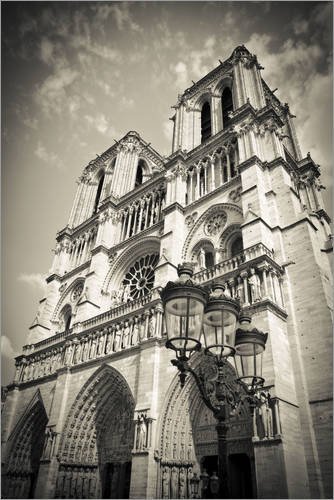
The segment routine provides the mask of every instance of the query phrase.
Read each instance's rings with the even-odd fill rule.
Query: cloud
[[[34,153],[38,158],[44,162],[49,166],[54,166],[59,169],[62,169],[64,166],[62,161],[58,156],[57,154],[50,152],[48,152],[43,144],[39,141],[36,149]]]
[[[112,89],[110,85],[104,81],[100,79],[97,79],[96,82],[97,86],[98,86],[103,90],[106,95],[110,97],[114,97],[116,94]]]
[[[15,351],[15,350],[12,345],[11,341],[7,336],[3,335],[1,335],[1,355],[7,358],[12,359],[19,355],[19,353]]]
[[[176,87],[180,89],[182,89],[188,85],[189,85],[190,80],[187,66],[184,62],[180,61],[175,65],[171,65],[170,70],[174,73],[176,77],[175,82]]]
[[[98,114],[94,116],[90,115],[85,115],[85,119],[90,126],[95,130],[104,135],[115,138],[115,137],[119,137],[121,136],[120,132],[116,130],[114,126],[111,125],[106,117],[103,113],[98,113]]]
[[[162,126],[163,132],[164,135],[171,145],[173,130],[173,121],[171,120],[167,120],[165,121],[164,121]]]
[[[45,291],[46,286],[45,277],[43,274],[39,273],[21,273],[17,278],[18,280],[27,284],[33,288],[36,289],[40,290]]]
[[[110,13],[111,11],[116,22],[117,28],[121,31],[126,28],[137,32],[141,32],[142,30],[139,25],[135,23],[130,12],[128,3],[124,2],[125,3],[110,5]]]
[[[48,115],[52,113],[60,114],[66,106],[67,89],[71,86],[78,76],[78,72],[69,68],[63,68],[46,78],[42,84],[38,86],[35,94],[35,98],[38,104],[40,105],[43,112]]]
[[[299,35],[307,32],[308,30],[309,25],[308,21],[304,19],[305,20],[297,20],[293,22],[293,26],[294,32],[296,35]]]

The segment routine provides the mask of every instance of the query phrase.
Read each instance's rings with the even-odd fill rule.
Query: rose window
[[[123,285],[125,286],[129,285],[130,289],[130,294],[133,299],[144,297],[153,287],[154,281],[154,271],[157,264],[159,258],[159,254],[151,254],[141,258],[128,270],[123,281]]]
[[[211,235],[215,235],[222,231],[223,227],[225,226],[226,220],[227,219],[226,214],[222,213],[218,214],[216,214],[211,216],[208,220],[205,225],[205,230],[206,234]]]
[[[74,289],[72,292],[71,296],[71,300],[74,302],[81,296],[83,289],[83,283],[79,283]]]

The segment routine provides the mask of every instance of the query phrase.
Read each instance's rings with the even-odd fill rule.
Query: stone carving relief
[[[71,294],[71,301],[76,303],[82,294],[83,290],[83,283],[81,282],[77,285],[76,285]]]
[[[230,191],[229,195],[229,199],[233,202],[235,203],[239,202],[241,198],[241,194],[242,188],[240,185],[239,187],[235,189]]]
[[[102,464],[111,463],[116,464],[131,461],[131,449],[133,444],[134,430],[133,416],[134,412],[134,400],[125,381],[117,371],[105,365],[91,377],[79,393],[71,409],[67,418],[59,447],[58,458],[61,464],[58,476],[56,498],[84,498],[85,485],[91,489],[88,497],[92,496],[98,499],[101,492],[100,476]],[[80,486],[78,487],[78,478]]]
[[[185,219],[185,222],[188,228],[191,228],[194,224],[197,217],[197,212],[193,212],[190,216],[189,214]]]
[[[226,223],[227,217],[225,213],[224,212],[222,213],[217,213],[210,216],[206,222],[204,228],[205,233],[210,236],[214,236],[221,232],[223,229]]]

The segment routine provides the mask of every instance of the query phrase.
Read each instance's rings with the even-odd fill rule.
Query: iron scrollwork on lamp
[[[251,326],[251,318],[244,316],[240,316],[240,302],[224,294],[224,285],[214,284],[210,292],[203,287],[193,282],[192,277],[193,271],[191,263],[185,263],[178,266],[179,279],[175,282],[168,282],[166,286],[160,293],[164,306],[167,334],[166,347],[175,351],[176,358],[171,361],[178,369],[181,384],[183,387],[188,373],[193,376],[206,406],[212,411],[217,421],[219,468],[220,498],[230,498],[228,471],[227,437],[230,417],[244,403],[248,404],[252,417],[255,408],[261,404],[257,394],[258,389],[263,386],[262,369],[262,356],[268,335]],[[191,355],[201,350],[210,366],[210,378],[199,369],[194,369],[189,363]],[[234,359],[236,376],[233,385],[227,376],[225,368],[229,357]],[[240,325],[237,329],[238,317]]]

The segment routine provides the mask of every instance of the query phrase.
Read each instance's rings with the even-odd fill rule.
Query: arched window
[[[222,110],[223,128],[225,129],[228,125],[231,119],[229,117],[229,112],[233,111],[233,104],[232,93],[230,89],[231,88],[226,87],[223,91],[221,99]]]
[[[209,242],[204,242],[206,243],[202,243],[201,247],[199,249],[196,254],[197,256],[197,262],[200,270],[201,269],[207,269],[214,266],[215,264],[215,253],[213,245]]]
[[[209,268],[214,266],[214,256],[212,251],[208,250],[206,250],[205,253],[205,264],[206,268]]]
[[[70,305],[66,305],[68,306],[65,306],[60,314],[60,318],[59,325],[60,330],[58,331],[63,331],[67,332],[70,330],[72,317],[72,310]]]
[[[211,137],[211,110],[209,102],[205,102],[202,108],[201,115],[201,142],[203,142],[209,138]]]
[[[233,257],[243,251],[243,244],[242,237],[240,236],[238,236],[233,242],[231,246],[231,257]]]
[[[93,214],[95,214],[97,211],[98,206],[100,199],[102,191],[102,189],[104,181],[104,174],[102,174],[99,181],[97,190],[95,199],[94,206]]]
[[[141,158],[138,163],[136,175],[135,186],[136,187],[142,184],[143,182],[143,172],[145,167],[145,163]]]

